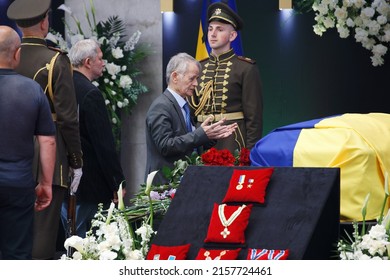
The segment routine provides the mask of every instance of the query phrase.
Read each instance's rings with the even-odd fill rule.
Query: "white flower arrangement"
[[[63,4],[58,7],[58,9],[65,11],[72,19],[76,25],[76,30],[72,30],[67,22],[65,22],[67,38],[66,41],[60,33],[53,31],[49,33],[47,38],[54,42],[63,50],[68,51],[76,42],[85,38],[91,38],[96,40],[100,45],[105,63],[105,68],[103,72],[103,76],[93,82],[100,90],[104,96],[111,121],[113,125],[113,132],[116,139],[118,148],[120,143],[121,116],[121,112],[130,113],[133,107],[136,103],[139,95],[148,91],[147,87],[137,79],[142,73],[136,66],[148,55],[148,46],[137,46],[142,32],[137,30],[128,40],[125,40],[125,26],[122,20],[116,16],[110,17],[105,21],[96,22],[95,15],[95,9],[93,0],[90,0],[90,12],[85,11],[85,16],[90,29],[86,32],[82,29],[81,23],[72,12],[71,8]]]
[[[358,223],[353,224],[354,231],[352,237],[347,234],[347,238],[340,240],[337,245],[339,256],[341,260],[390,260],[390,208],[385,216],[383,213],[389,196],[388,175],[386,172],[385,179],[385,197],[381,212],[376,225],[372,226],[366,234],[365,216],[370,194],[367,195],[362,211],[363,221],[361,232],[359,233]]]
[[[75,235],[65,239],[64,246],[67,252],[75,251],[71,254],[64,254],[60,260],[142,260],[146,258],[152,238],[156,233],[153,229],[153,217],[154,213],[153,204],[150,196],[151,184],[156,173],[157,172],[153,172],[148,176],[145,193],[148,198],[148,211],[141,214],[141,216],[132,216],[133,211],[129,208],[126,208],[123,202],[122,185],[120,185],[118,192],[118,209],[112,202],[108,210],[103,210],[103,206],[100,204],[97,212],[92,222],[91,228],[87,233],[85,239]]]
[[[362,0],[313,0],[312,9],[316,14],[315,19],[317,23],[313,27],[315,33],[321,37],[327,29],[336,28],[341,38],[346,38],[351,35],[354,36],[355,40],[372,53],[371,60],[373,66],[381,66],[384,62],[383,56],[387,53],[390,40],[390,24],[388,21],[390,14],[390,5],[388,0],[374,0],[370,1]]]

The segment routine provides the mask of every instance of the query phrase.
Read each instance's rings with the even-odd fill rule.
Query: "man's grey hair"
[[[166,81],[168,85],[170,82],[170,77],[172,73],[176,71],[176,72],[180,74],[184,74],[187,72],[188,66],[191,63],[195,63],[199,70],[200,73],[201,69],[201,64],[194,58],[190,55],[186,53],[178,53],[172,57],[168,63],[166,70]]]
[[[85,59],[89,58],[93,59],[94,58],[98,55],[98,50],[100,47],[98,43],[94,40],[90,39],[84,39],[75,43],[72,47],[69,52],[69,57],[70,61],[73,66],[73,67],[78,68],[83,65]]]

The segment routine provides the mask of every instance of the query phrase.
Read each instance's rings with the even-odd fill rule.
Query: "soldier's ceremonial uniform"
[[[82,155],[80,139],[76,97],[73,82],[71,65],[68,56],[60,50],[48,47],[44,38],[48,31],[37,28],[49,15],[51,0],[15,0],[9,7],[7,14],[9,18],[15,20],[23,33],[20,63],[16,70],[20,74],[33,79],[39,83],[44,91],[49,101],[53,119],[56,126],[56,163],[53,181],[53,197],[51,205],[43,211],[36,212],[34,226],[34,238],[33,259],[49,259],[53,257],[56,251],[56,243],[61,207],[66,191],[69,186],[69,168],[82,170]],[[36,146],[33,175],[37,177],[39,173],[38,156],[39,147]],[[38,30],[36,35],[29,34]],[[34,29],[28,29],[34,25]]]
[[[232,48],[230,50],[217,56],[211,52],[208,59],[201,61],[202,67],[202,71],[199,78],[199,84],[190,102],[192,109],[199,124],[203,122],[210,114],[214,115],[214,122],[226,117],[226,124],[237,122],[238,127],[234,134],[226,139],[219,140],[214,148],[221,149],[228,149],[232,152],[239,150],[244,147],[251,149],[262,136],[262,115],[263,111],[262,90],[260,75],[255,61],[245,57],[237,56]],[[240,17],[224,3],[218,2],[211,5],[208,10],[209,22],[214,21],[219,21],[231,24],[237,31],[244,25]]]
[[[21,47],[21,56],[20,63],[16,70],[19,74],[32,78],[40,84],[49,100],[53,119],[55,122],[57,130],[56,139],[57,143],[56,166],[53,181],[53,185],[68,187],[69,179],[69,166],[76,169],[82,167],[81,154],[81,150],[79,134],[79,127],[77,115],[77,105],[73,83],[72,72],[69,59],[66,54],[57,49],[47,47],[45,39],[30,37],[23,37]],[[38,174],[37,169],[34,169],[34,175]]]

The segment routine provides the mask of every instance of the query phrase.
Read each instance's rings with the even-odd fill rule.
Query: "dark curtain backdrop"
[[[329,30],[321,37],[313,33],[314,13],[287,15],[278,9],[278,0],[236,0],[238,12],[245,21],[245,26],[241,33],[244,55],[256,60],[262,77],[264,101],[264,135],[277,127],[293,123],[326,116],[345,113],[358,113],[379,112],[390,113],[388,82],[390,73],[390,54],[384,56],[385,64],[378,67],[371,66],[370,52],[357,43],[354,38],[341,39],[335,29]],[[163,15],[163,67],[165,68],[170,57],[179,52],[187,52],[195,57],[196,44],[202,1],[184,0],[175,0],[175,14],[168,13]]]

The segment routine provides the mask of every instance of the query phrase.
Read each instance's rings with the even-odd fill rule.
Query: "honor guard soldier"
[[[212,115],[215,122],[226,117],[226,124],[235,122],[239,125],[234,134],[227,138],[218,141],[215,148],[220,149],[229,149],[232,153],[245,147],[251,149],[262,136],[262,115],[263,111],[262,90],[260,75],[257,66],[253,60],[242,56],[237,56],[231,47],[231,43],[237,38],[237,31],[243,27],[243,22],[239,15],[232,10],[227,4],[220,2],[211,4],[208,8],[208,19],[209,23],[207,36],[211,51],[208,58],[202,61],[202,71],[199,78],[199,84],[194,95],[191,97],[191,106],[198,123],[203,122],[208,116]]]
[[[60,211],[68,187],[76,191],[82,175],[82,154],[80,141],[76,99],[72,75],[72,70],[67,54],[58,50],[47,46],[45,39],[49,29],[49,17],[51,0],[16,0],[8,7],[7,14],[10,20],[14,20],[22,32],[21,56],[19,66],[15,69],[19,73],[33,79],[40,84],[49,101],[54,122],[56,126],[56,137],[57,145],[55,170],[53,180],[53,197],[51,205],[43,211],[35,213],[34,230],[33,259],[52,259],[56,251],[56,243],[60,219]],[[37,160],[38,152],[35,153],[33,174],[37,176],[40,167]],[[70,175],[73,180],[69,181]]]

